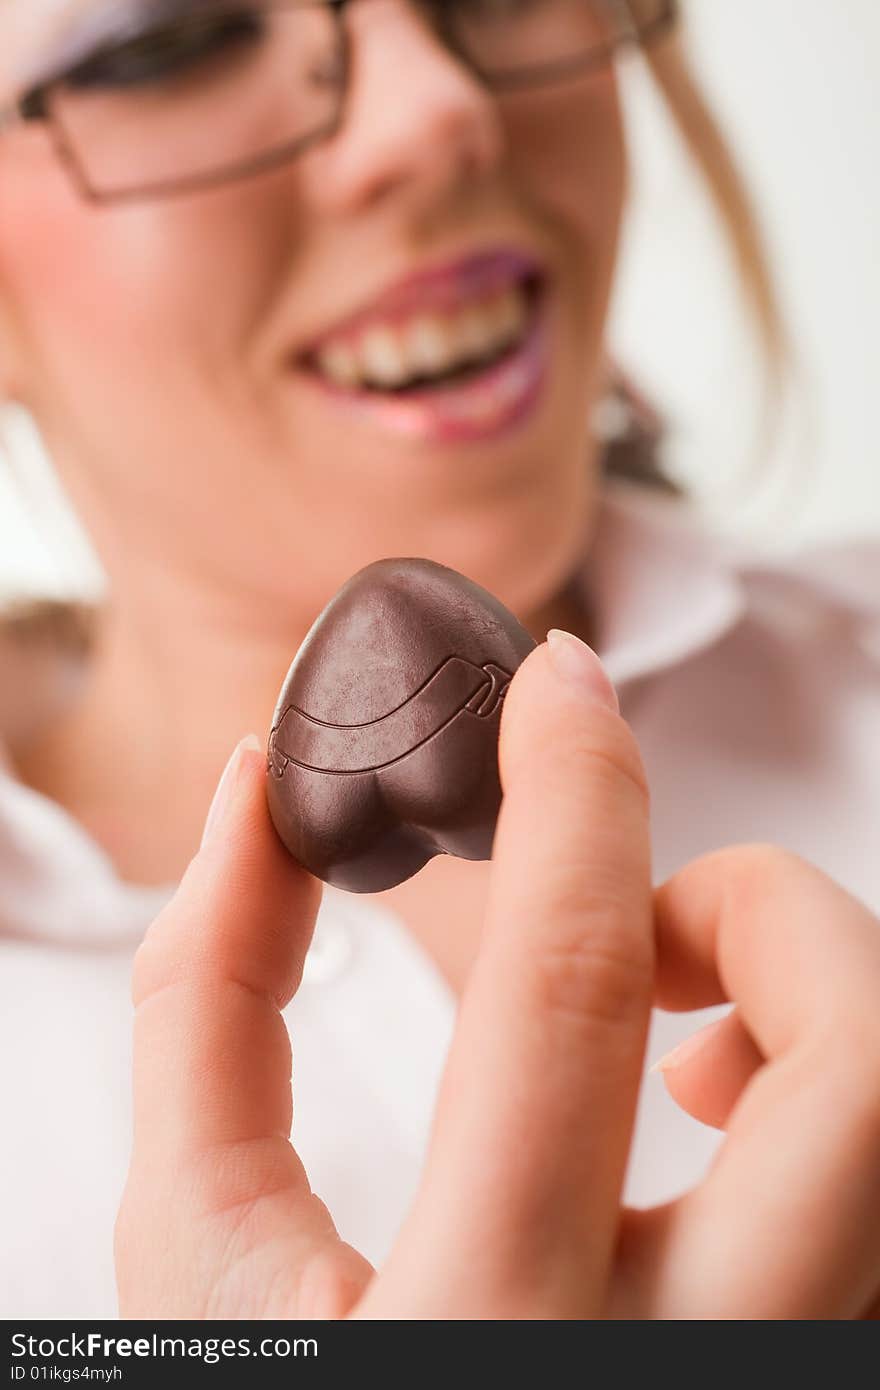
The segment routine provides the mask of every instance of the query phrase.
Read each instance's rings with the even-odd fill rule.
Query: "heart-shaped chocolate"
[[[352,892],[378,892],[409,879],[439,852],[473,860],[490,859],[502,792],[498,772],[498,740],[503,696],[514,672],[537,643],[494,595],[449,567],[421,558],[388,558],[367,565],[344,584],[312,625],[283,682],[269,738],[267,792],[272,821],[289,852],[315,877]]]

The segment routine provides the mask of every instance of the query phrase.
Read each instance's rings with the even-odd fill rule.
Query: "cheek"
[[[167,307],[143,274],[134,273],[136,226],[121,213],[99,211],[82,202],[61,180],[44,174],[43,178],[18,182],[15,199],[7,204],[0,228],[0,274],[14,305],[25,354],[33,359],[33,366],[43,372],[72,357],[92,363],[104,357],[117,359],[128,352],[135,322],[142,336]]]
[[[227,190],[215,196],[109,207],[87,205],[62,178],[47,177],[45,169],[39,178],[20,180],[0,213],[0,282],[8,295],[25,361],[23,374],[35,400],[54,403],[74,391],[80,400],[110,375],[115,389],[131,379],[141,397],[151,381],[178,391],[241,348],[242,337],[258,324],[265,305],[277,291],[277,278],[290,263],[290,228],[277,206],[265,206],[259,196],[247,203]]]
[[[578,240],[581,250],[587,249],[592,262],[606,268],[613,261],[626,189],[627,166],[624,133],[617,81],[612,72],[583,81],[546,89],[511,103],[506,113],[512,163],[519,188],[538,213],[554,221],[559,230]]]

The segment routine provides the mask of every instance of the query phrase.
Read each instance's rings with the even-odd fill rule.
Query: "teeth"
[[[456,325],[459,345],[475,359],[486,355],[497,346],[498,336],[495,332],[492,317],[484,308],[470,307],[461,314]]]
[[[364,331],[358,339],[338,339],[326,344],[318,355],[317,364],[321,372],[336,384],[348,387],[368,385],[384,388],[395,388],[414,378],[438,376],[454,368],[490,358],[522,337],[528,323],[528,304],[523,290],[515,285],[449,314],[422,314],[401,325],[377,324]]]
[[[495,332],[503,342],[512,342],[521,332],[525,323],[526,311],[523,296],[515,288],[511,288],[500,295],[494,307],[495,315]]]
[[[454,334],[450,330],[450,324],[437,316],[424,316],[413,321],[403,336],[404,349],[411,375],[425,374],[430,375],[440,374],[453,364],[457,356]]]
[[[397,386],[407,379],[409,372],[398,336],[389,327],[377,326],[366,331],[360,342],[360,354],[363,373],[367,380],[382,386]]]
[[[321,371],[333,382],[342,386],[354,386],[359,384],[361,380],[360,366],[354,349],[348,344],[338,341],[327,346],[320,352],[318,360]]]

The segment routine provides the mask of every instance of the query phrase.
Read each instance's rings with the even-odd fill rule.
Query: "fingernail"
[[[659,1071],[665,1071],[676,1068],[700,1052],[705,1044],[724,1022],[724,1018],[712,1022],[699,1030],[680,1044],[662,1056],[649,1068],[649,1074]]]
[[[598,700],[614,711],[619,713],[619,702],[613,686],[599,658],[591,648],[574,634],[562,629],[550,629],[546,638],[551,662],[557,674],[568,683],[576,685],[582,692]]]
[[[249,734],[238,742],[222,774],[210,806],[204,829],[200,848],[204,847],[220,825],[234,796],[242,753],[248,749],[259,750],[262,746],[257,734]]]

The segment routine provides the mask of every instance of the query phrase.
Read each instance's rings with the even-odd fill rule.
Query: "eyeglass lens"
[[[290,0],[245,0],[217,5],[201,0],[181,0],[179,12],[156,23],[147,19],[116,42],[103,44],[50,90],[49,111],[87,186],[96,194],[180,184],[249,165],[277,151],[292,151],[338,124],[346,82],[346,56],[343,29],[330,5]],[[563,77],[594,57],[611,54],[625,27],[636,34],[656,23],[668,6],[665,0],[641,0],[625,6],[614,0],[435,0],[421,5],[448,43],[491,84],[514,87]]]

